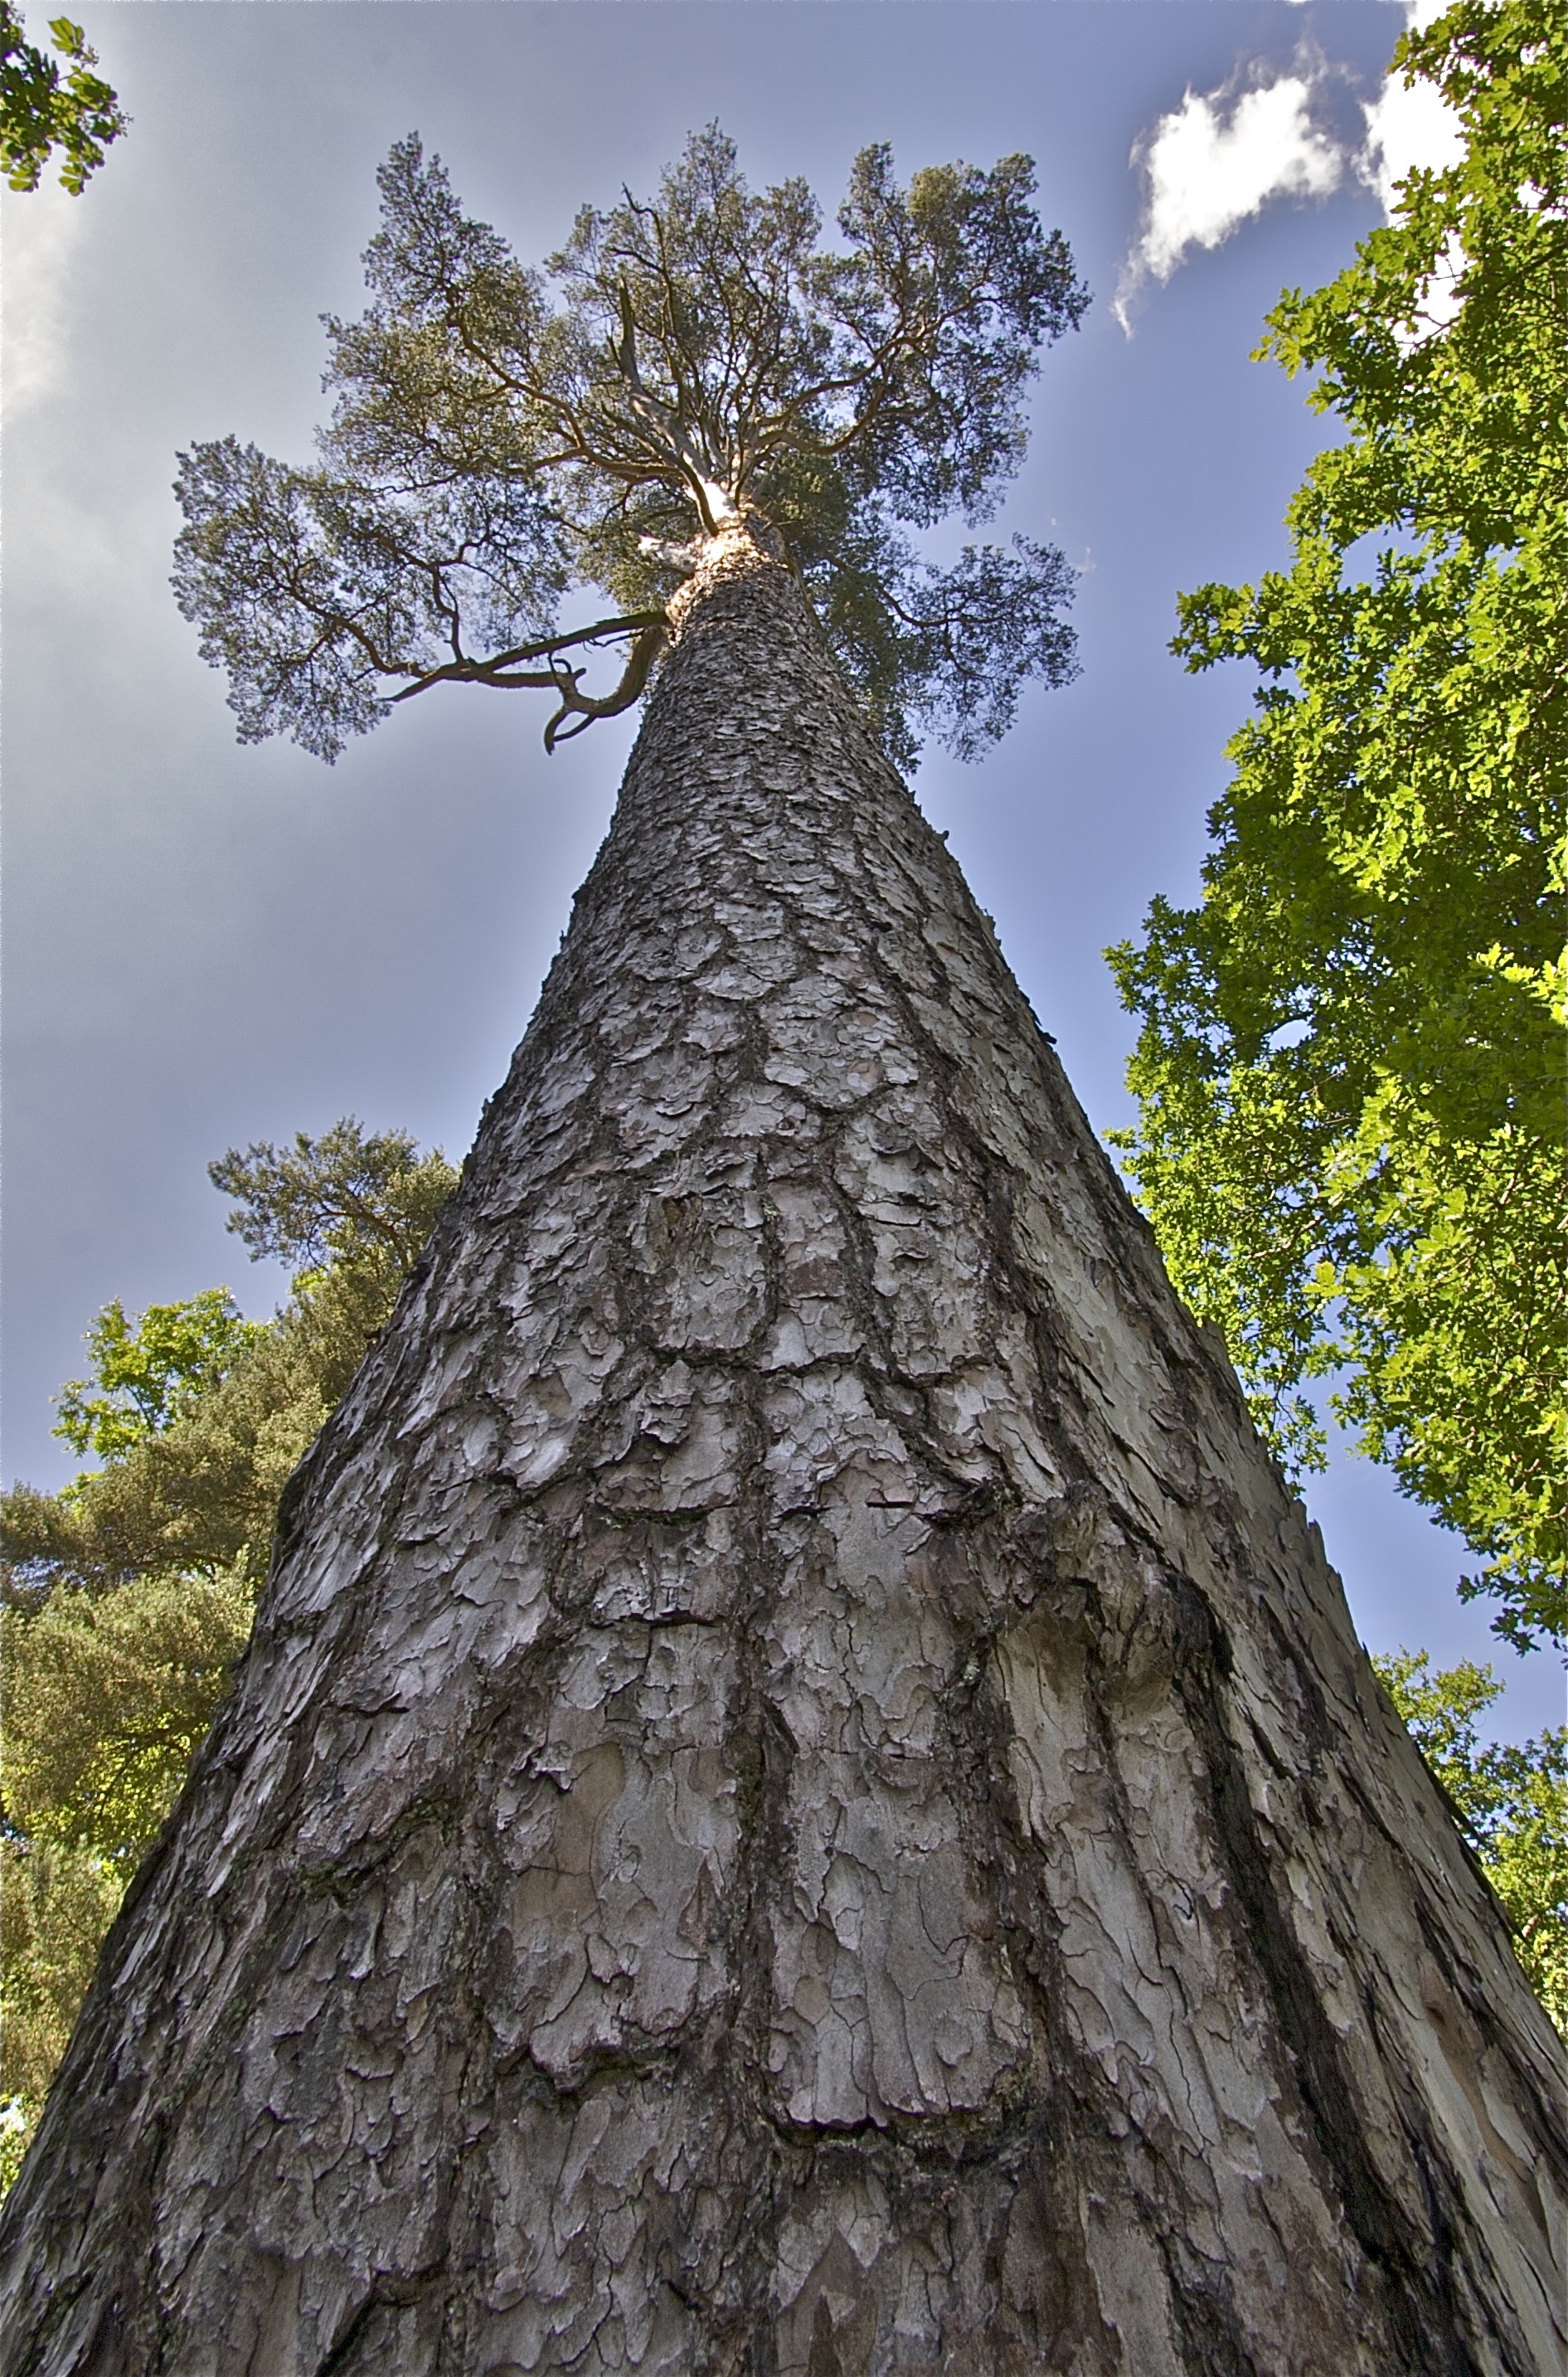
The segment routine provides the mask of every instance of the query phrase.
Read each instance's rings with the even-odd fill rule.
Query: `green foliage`
[[[493,230],[464,215],[441,166],[410,137],[381,169],[382,226],[365,256],[372,305],[356,324],[328,320],[335,408],[313,471],[282,465],[230,437],[182,457],[175,591],[209,661],[227,669],[244,740],[284,731],[327,760],[398,700],[441,681],[541,687],[558,698],[547,744],[636,699],[664,638],[666,605],[695,562],[693,542],[742,517],[780,535],[816,601],[831,642],[895,751],[912,753],[917,724],[938,728],[962,754],[1005,729],[1021,678],[1071,675],[1070,571],[1059,553],[1014,538],[1011,550],[971,548],[945,573],[921,561],[906,533],[952,513],[986,520],[1026,447],[1023,399],[1040,347],[1077,323],[1087,302],[1060,233],[1044,237],[1033,210],[1030,161],[927,169],[900,191],[885,147],[857,158],[834,249],[820,246],[821,211],[802,181],[752,193],[729,140],[710,126],[663,175],[656,199],[580,211],[565,245],[540,272],[520,267]],[[583,694],[575,650],[634,639],[622,686],[599,699]],[[619,610],[576,629],[556,624],[562,595],[582,584],[600,588]]]
[[[77,1381],[62,1394],[62,1435],[104,1463],[53,1497],[19,1485],[0,1497],[0,1546],[5,1560],[0,1630],[4,1769],[0,2103],[0,2181],[21,2156],[120,1893],[172,1806],[248,1634],[284,1485],[350,1383],[457,1178],[437,1150],[422,1157],[407,1134],[366,1134],[351,1117],[281,1153],[264,1142],[213,1165],[212,1177],[238,1201],[230,1223],[255,1254],[276,1254],[297,1266],[292,1296],[270,1324],[243,1322],[224,1289],[148,1312],[133,1331],[118,1303],[105,1308],[89,1336],[98,1398]]]
[[[111,1306],[89,1335],[101,1383],[118,1384],[117,1363],[128,1368],[147,1405],[91,1425],[120,1434],[103,1465],[52,1497],[20,1485],[0,1497],[0,1547],[6,1561],[6,1595],[18,1608],[35,1609],[62,1587],[99,1595],[146,1577],[241,1581],[253,1592],[266,1571],[278,1499],[294,1467],[347,1388],[368,1344],[383,1324],[457,1176],[438,1150],[422,1157],[407,1134],[367,1134],[349,1117],[315,1141],[301,1133],[285,1153],[265,1142],[228,1153],[210,1167],[214,1182],[237,1200],[229,1222],[254,1255],[275,1254],[296,1266],[292,1296],[270,1324],[240,1321],[224,1290],[211,1290],[184,1305],[151,1308],[138,1332],[104,1331]]]
[[[1520,1746],[1480,1744],[1475,1722],[1503,1690],[1491,1667],[1468,1662],[1432,1675],[1424,1651],[1396,1654],[1373,1658],[1374,1666],[1429,1765],[1441,1783],[1509,1918],[1519,1960],[1554,2025],[1568,2038],[1568,1727],[1553,1729]]]
[[[34,1846],[88,1850],[126,1881],[174,1804],[192,1756],[205,1736],[230,1668],[248,1640],[255,1607],[250,1581],[237,1563],[235,1571],[217,1577],[138,1575],[107,1595],[61,1587],[30,1619],[6,1622],[5,1786],[6,1817]]]
[[[340,1392],[388,1305],[385,1296],[362,1299],[362,1307],[299,1296],[226,1376],[162,1432],[148,1436],[54,1498],[18,1485],[0,1498],[0,1534],[12,1600],[29,1607],[65,1584],[101,1595],[145,1574],[212,1578],[239,1568],[255,1583],[266,1569],[277,1497],[337,1398],[324,1392],[323,1370],[331,1370]]]
[[[42,2110],[42,2100],[18,2094],[0,2097],[0,2196],[4,2196],[18,2175]],[[4,1874],[0,1871],[0,1906],[6,1903]],[[0,1991],[4,1991],[3,1949],[0,1949]]]
[[[387,1263],[398,1277],[411,1270],[437,1213],[455,1185],[455,1176],[438,1150],[422,1160],[411,1136],[399,1132],[366,1135],[355,1117],[348,1117],[316,1140],[297,1133],[291,1149],[280,1152],[268,1142],[255,1143],[243,1153],[232,1150],[208,1168],[214,1187],[238,1200],[226,1225],[247,1246],[253,1259],[274,1256],[300,1273],[335,1266],[380,1271]]]
[[[53,149],[62,149],[61,183],[69,194],[79,195],[91,173],[102,162],[105,149],[128,125],[113,89],[90,71],[98,62],[80,28],[63,17],[49,21],[52,44],[69,67],[63,83],[58,64],[25,39],[22,16],[11,0],[0,0],[0,166],[14,192],[34,192]]]
[[[92,1380],[66,1381],[56,1399],[60,1418],[53,1431],[79,1453],[108,1459],[167,1427],[231,1369],[235,1359],[255,1343],[264,1325],[245,1321],[226,1288],[215,1288],[182,1303],[148,1307],[134,1330],[118,1298],[104,1308],[87,1334]],[[102,1391],[96,1396],[88,1392],[93,1383]]]
[[[1261,1426],[1289,1465],[1320,1465],[1324,1448],[1302,1383],[1339,1370],[1334,1406],[1375,1457],[1488,1563],[1460,1589],[1497,1598],[1496,1630],[1521,1644],[1564,1628],[1562,770],[1568,534],[1562,504],[1565,265],[1563,101],[1568,33],[1543,0],[1465,1],[1401,45],[1404,71],[1440,87],[1466,127],[1464,161],[1407,181],[1395,219],[1325,290],[1281,299],[1261,352],[1320,375],[1310,401],[1345,423],[1346,441],[1317,457],[1289,509],[1293,567],[1240,590],[1210,585],[1182,598],[1176,649],[1195,671],[1241,657],[1261,672],[1256,714],[1229,745],[1234,778],[1213,811],[1201,906],[1153,902],[1143,944],[1111,952],[1123,998],[1144,1026],[1129,1071],[1141,1121],[1119,1141],[1181,1292],[1224,1332]]]
[[[37,2123],[51,2078],[64,2053],[104,1935],[123,1897],[125,1878],[90,1851],[42,1848],[0,1834],[0,2195],[10,2186]]]

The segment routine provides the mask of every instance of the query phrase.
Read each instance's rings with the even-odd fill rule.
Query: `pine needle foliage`
[[[380,173],[382,223],[364,257],[371,304],[357,322],[327,319],[333,411],[312,469],[280,463],[230,436],[181,457],[175,591],[208,660],[227,671],[242,740],[284,732],[327,761],[399,700],[450,681],[552,694],[547,746],[636,700],[667,639],[668,610],[703,538],[741,519],[779,539],[814,600],[827,639],[895,756],[909,759],[928,730],[968,757],[1007,728],[1024,679],[1059,683],[1074,673],[1070,568],[1059,552],[1014,535],[1008,546],[969,546],[945,569],[921,558],[909,531],[989,519],[1028,442],[1024,402],[1040,349],[1077,324],[1088,301],[1061,233],[1040,230],[1030,160],[927,168],[900,189],[885,146],[861,151],[829,246],[816,201],[800,179],[752,192],[729,138],[714,125],[693,137],[651,198],[581,209],[564,245],[540,270],[519,264],[496,231],[465,214],[442,164],[413,136],[395,146]],[[617,642],[627,649],[619,684],[597,696],[582,685],[589,651]],[[568,596],[588,615],[563,625]]]

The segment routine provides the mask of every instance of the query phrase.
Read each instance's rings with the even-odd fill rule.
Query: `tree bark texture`
[[[533,1023],[395,1320],[291,1487],[255,1640],[183,1800],[120,1917],[3,2231],[6,2377],[516,2377],[519,2371],[833,2377],[907,2370],[1066,2377],[1548,2377],[1562,2355],[1563,2121],[1555,2042],[1513,1958],[1497,1907],[1359,1647],[1319,1538],[1254,1439],[1224,1356],[1194,1330],[950,856],[865,734],[789,575],[736,532],[714,542]]]

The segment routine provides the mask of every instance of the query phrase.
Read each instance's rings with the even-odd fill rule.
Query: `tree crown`
[[[406,1131],[370,1133],[350,1115],[316,1138],[296,1132],[292,1146],[279,1150],[269,1142],[254,1143],[243,1153],[232,1149],[208,1167],[211,1184],[236,1200],[226,1224],[257,1260],[272,1255],[292,1268],[296,1285],[308,1284],[327,1266],[380,1267],[389,1260],[400,1273],[409,1272],[457,1178],[439,1148],[421,1156],[416,1141]]]
[[[1006,729],[1020,680],[1071,674],[1070,571],[1060,554],[1015,536],[1011,550],[971,547],[945,572],[921,561],[906,533],[954,513],[982,521],[1026,449],[1025,394],[1041,347],[1078,322],[1087,303],[1062,233],[1040,231],[1030,160],[926,168],[902,191],[885,146],[861,153],[828,249],[816,200],[799,179],[754,194],[715,125],[694,137],[652,198],[584,209],[542,271],[523,268],[493,229],[465,215],[442,166],[413,137],[395,146],[379,176],[383,221],[364,258],[371,303],[357,323],[327,317],[333,411],[315,470],[295,470],[229,437],[182,456],[175,591],[210,661],[227,668],[244,740],[283,730],[327,759],[398,700],[444,680],[553,691],[549,744],[636,699],[666,638],[666,609],[708,535],[744,518],[775,530],[813,595],[836,653],[897,754],[912,754],[918,725],[936,725],[963,754]],[[581,690],[583,650],[615,639],[633,642],[620,686],[599,699]],[[584,586],[601,590],[618,608],[576,628],[559,626],[563,597]]]

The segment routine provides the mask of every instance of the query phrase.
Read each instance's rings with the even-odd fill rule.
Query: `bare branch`
[[[667,622],[645,628],[636,639],[620,683],[612,695],[599,699],[582,697],[576,688],[580,671],[566,672],[567,681],[560,681],[561,707],[546,727],[544,740],[547,752],[552,752],[558,743],[574,738],[596,719],[616,715],[631,707],[643,692],[658,654],[668,637]],[[562,720],[576,714],[581,723],[562,732]]]
[[[651,610],[598,621],[589,627],[543,639],[482,659],[462,657],[426,672],[389,699],[396,703],[407,699],[440,682],[478,682],[510,689],[524,687],[538,689],[558,688],[563,682],[562,672],[549,670],[525,675],[501,674],[533,660],[547,659],[570,649],[657,630],[661,637],[669,626],[664,612]]]

